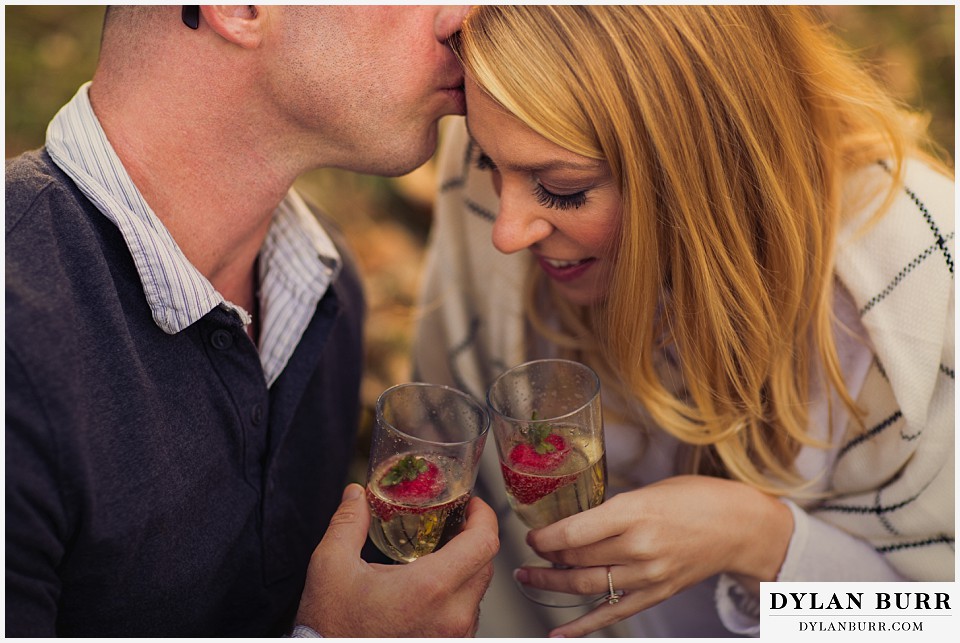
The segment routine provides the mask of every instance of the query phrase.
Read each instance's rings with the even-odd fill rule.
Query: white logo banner
[[[771,582],[761,584],[761,639],[771,641],[856,640],[860,641],[899,640],[912,642],[954,640],[957,624],[953,619],[955,605],[960,599],[956,583],[941,582],[867,583],[831,582],[815,583]]]

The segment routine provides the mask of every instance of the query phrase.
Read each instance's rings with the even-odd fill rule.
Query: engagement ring
[[[608,567],[607,574],[608,585],[609,589],[609,593],[607,597],[607,601],[609,605],[616,605],[619,601],[619,596],[614,589],[612,577],[612,572],[610,567]]]

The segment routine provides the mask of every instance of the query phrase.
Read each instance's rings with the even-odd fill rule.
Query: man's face
[[[444,41],[458,29],[469,7],[425,6],[312,6],[286,8],[276,14],[276,55],[269,57],[271,67],[265,74],[269,99],[277,112],[277,116],[303,132],[303,144],[295,152],[306,156],[308,164],[339,167],[360,172],[390,175],[407,173],[427,160],[436,148],[437,122],[443,115],[464,113],[463,77],[458,61]]]

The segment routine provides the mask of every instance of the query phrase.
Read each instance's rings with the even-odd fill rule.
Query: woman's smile
[[[546,274],[551,278],[559,282],[569,282],[579,278],[595,264],[597,260],[593,258],[569,261],[550,259],[543,257],[537,257],[537,261]]]

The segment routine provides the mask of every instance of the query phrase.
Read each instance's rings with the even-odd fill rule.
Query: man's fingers
[[[337,555],[359,558],[361,550],[366,540],[370,522],[370,513],[363,487],[357,484],[350,484],[345,488],[340,505],[332,518],[320,544],[319,548],[339,550]]]
[[[460,587],[481,573],[478,581],[485,586],[493,575],[491,561],[499,549],[498,524],[495,512],[483,501],[475,497],[468,504],[463,530],[440,549],[431,554],[416,561],[421,567],[431,567],[442,573],[454,587]]]
[[[498,529],[498,523],[496,514],[490,506],[478,497],[473,497],[468,504],[465,514],[465,519],[464,530],[479,529],[484,530],[496,536]],[[499,541],[495,544],[499,547]]]

